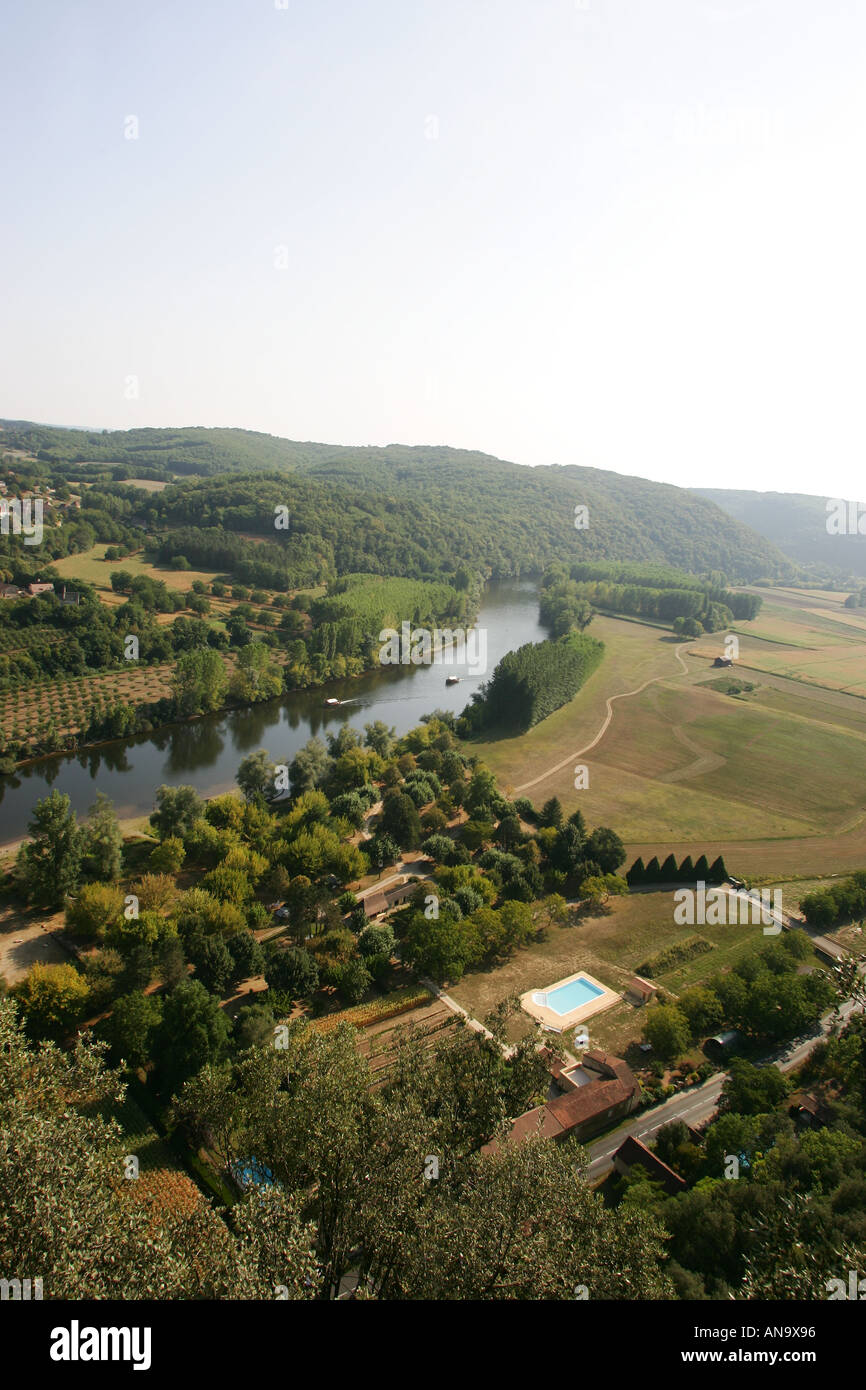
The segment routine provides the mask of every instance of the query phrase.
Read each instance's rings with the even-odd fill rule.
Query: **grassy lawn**
[[[579,970],[586,970],[610,988],[621,993],[641,964],[667,947],[699,935],[712,943],[714,949],[654,979],[657,984],[673,994],[731,965],[742,955],[767,941],[760,926],[680,926],[673,920],[674,902],[671,891],[645,891],[610,901],[602,916],[581,919],[573,925],[552,929],[545,938],[496,968],[470,973],[447,992],[479,1020],[506,996],[546,987]],[[587,1021],[592,1045],[618,1049],[639,1038],[642,1028],[642,1010],[624,1001]],[[514,1037],[529,1029],[529,1020],[521,1016],[513,1021]]]
[[[471,747],[494,772],[504,785],[515,787],[538,776],[545,769],[594,739],[605,716],[607,698],[635,687],[656,676],[673,675],[679,668],[674,656],[676,642],[658,629],[633,622],[621,622],[613,618],[597,617],[588,631],[605,642],[606,650],[602,663],[575,698],[527,733],[517,738],[473,742]],[[574,771],[567,768],[530,790],[532,798],[541,801],[554,794],[560,795],[563,787],[570,790],[570,800],[576,804],[578,795],[573,790]],[[591,770],[594,752],[585,758]]]
[[[496,968],[470,973],[447,992],[471,1014],[481,1020],[504,997],[546,987],[579,970],[585,970],[621,994],[640,966],[666,948],[698,935],[711,944],[712,949],[652,978],[671,997],[735,965],[738,960],[774,938],[764,936],[761,925],[680,926],[674,920],[673,892],[648,890],[610,901],[603,915],[550,931],[547,937]],[[641,1039],[646,1009],[624,999],[586,1021],[591,1046],[623,1056]],[[532,1022],[521,1011],[511,1020],[510,1035],[513,1040],[529,1031]],[[563,1046],[574,1052],[573,1029],[562,1035]],[[822,965],[814,952],[804,963],[813,966]]]

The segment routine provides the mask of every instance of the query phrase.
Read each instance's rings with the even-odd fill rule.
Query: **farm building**
[[[387,911],[388,909],[388,902],[383,892],[369,894],[363,898],[363,904],[365,913],[368,918],[373,918]]]
[[[628,985],[626,993],[631,1002],[635,1002],[642,1005],[649,1003],[654,997],[657,992],[657,986],[639,976],[634,976]]]

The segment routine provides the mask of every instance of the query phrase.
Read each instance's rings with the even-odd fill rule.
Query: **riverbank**
[[[122,822],[137,820],[151,812],[157,786],[191,784],[203,798],[234,787],[237,767],[244,756],[264,746],[273,760],[288,763],[311,736],[323,738],[348,723],[362,732],[365,724],[379,720],[402,735],[437,708],[459,716],[474,692],[508,650],[547,637],[539,622],[536,584],[530,580],[494,580],[486,585],[474,624],[487,633],[487,671],[470,670],[469,664],[387,666],[311,688],[289,691],[275,699],[165,725],[145,735],[98,741],[69,753],[48,755],[25,762],[11,775],[0,778],[0,847],[19,843],[34,805],[55,787],[69,795],[76,814],[85,816],[99,789],[111,799]],[[457,674],[460,683],[446,687],[445,677]],[[326,695],[341,700],[338,706],[325,707]]]

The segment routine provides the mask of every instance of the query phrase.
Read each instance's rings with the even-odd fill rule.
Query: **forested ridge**
[[[714,488],[695,488],[695,492],[766,538],[799,565],[807,565],[822,576],[866,576],[866,529],[859,527],[857,533],[836,534],[832,527],[828,531],[828,504],[836,500],[807,494]],[[861,502],[858,517],[865,511]]]
[[[263,504],[283,488],[279,501],[292,509],[292,544],[313,540],[338,570],[433,576],[464,564],[499,577],[538,573],[555,561],[619,560],[676,566],[690,572],[723,571],[732,582],[791,577],[797,568],[769,543],[706,500],[687,490],[577,465],[530,468],[477,453],[440,446],[347,447],[290,441],[242,430],[171,429],[92,433],[6,421],[1,427],[4,448],[29,451],[75,480],[121,482],[133,476],[182,481],[139,502],[149,521],[264,534]],[[586,529],[575,528],[575,507],[590,509]]]

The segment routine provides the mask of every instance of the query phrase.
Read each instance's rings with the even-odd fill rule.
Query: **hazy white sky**
[[[1,21],[3,208],[0,224],[4,307],[0,340],[0,416],[91,426],[232,425],[336,443],[444,443],[488,451],[522,463],[581,463],[673,482],[863,496],[866,206],[866,3],[845,0],[284,0],[150,0],[144,4],[42,2],[7,8]]]

